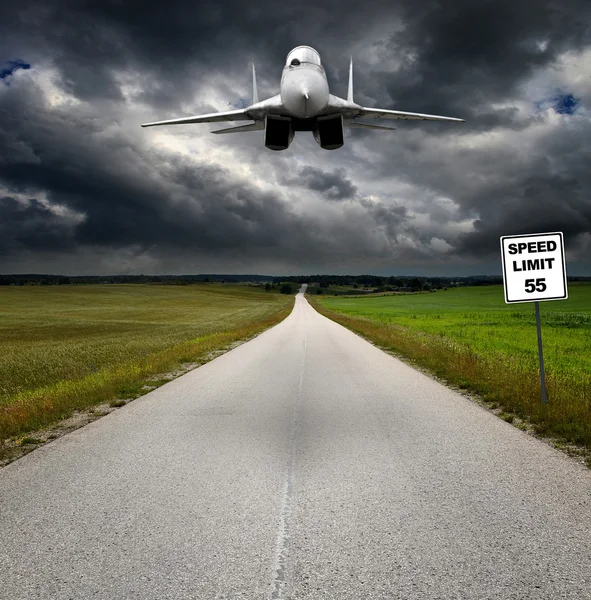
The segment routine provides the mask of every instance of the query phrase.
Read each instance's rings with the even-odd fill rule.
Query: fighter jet
[[[309,46],[298,46],[289,52],[282,74],[279,94],[262,101],[258,99],[255,68],[252,64],[253,94],[253,104],[242,109],[141,124],[143,128],[163,125],[244,121],[253,121],[247,124],[216,130],[215,134],[235,133],[259,130],[264,131],[264,143],[267,148],[278,151],[287,149],[297,131],[310,131],[319,145],[325,150],[334,150],[344,145],[344,128],[361,128],[391,130],[395,128],[360,122],[358,118],[421,120],[463,122],[465,119],[393,110],[363,107],[353,101],[353,62],[350,58],[347,100],[330,94],[325,71],[318,52]]]

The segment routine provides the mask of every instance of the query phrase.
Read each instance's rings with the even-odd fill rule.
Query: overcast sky
[[[591,2],[587,0],[406,0],[273,3],[85,0],[28,2],[8,0],[3,6],[0,27],[0,273],[120,274],[245,273],[283,274],[350,273],[441,275],[501,274],[499,236],[556,230],[565,232],[568,274],[591,274]],[[140,123],[245,106],[252,99],[250,61],[256,61],[260,99],[276,94],[286,53],[304,43],[320,51],[332,94],[346,97],[349,55],[354,55],[355,101],[365,106],[447,115],[466,119],[466,123],[394,122],[396,132],[347,130],[343,149],[323,151],[308,133],[298,133],[289,149],[278,153],[264,148],[261,131],[216,137],[209,132],[220,125],[194,125],[141,129]]]

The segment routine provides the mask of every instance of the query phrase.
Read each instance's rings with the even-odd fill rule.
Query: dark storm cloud
[[[18,133],[4,130],[0,140],[0,181],[16,193],[45,193],[51,205],[64,207],[86,216],[82,222],[70,224],[69,238],[80,244],[117,248],[127,246],[197,249],[206,248],[215,252],[218,247],[274,246],[279,243],[280,230],[289,214],[274,197],[235,181],[224,168],[208,165],[197,166],[178,155],[163,155],[139,148],[136,142],[119,129],[107,136],[103,132],[111,122],[79,114],[71,109],[49,109],[40,101],[41,93],[31,81],[29,86],[21,85],[18,94],[0,96],[0,122],[20,124]],[[43,245],[47,247],[59,221],[35,200],[26,208],[18,206],[10,198],[2,200],[4,220],[13,224],[4,231],[5,238],[13,238],[31,249],[36,247],[33,233],[42,231]],[[40,226],[43,214],[50,219],[47,231]],[[162,165],[156,172],[152,165]],[[6,245],[5,252],[15,246]]]
[[[36,199],[32,198],[25,202],[7,196],[0,198],[0,255],[8,255],[23,249],[33,251],[56,250],[72,250],[76,245],[71,235],[72,231],[69,218],[60,217]]]
[[[294,176],[281,176],[282,183],[304,186],[311,190],[318,191],[326,198],[330,200],[338,200],[351,199],[357,192],[357,187],[353,185],[350,179],[346,176],[346,172],[344,168],[337,168],[330,172],[311,166],[302,166]]]
[[[377,77],[384,77],[387,94],[398,106],[413,106],[416,112],[434,112],[460,116],[467,119],[467,128],[489,128],[500,124],[513,125],[513,112],[502,109],[491,109],[490,104],[512,98],[516,88],[537,69],[552,65],[561,52],[580,49],[591,42],[591,30],[588,26],[591,16],[591,4],[582,0],[541,3],[537,0],[486,0],[480,3],[469,0],[456,0],[452,3],[422,2],[419,10],[414,2],[400,4],[404,26],[403,30],[392,35],[381,51],[385,55],[406,57],[396,74],[375,73]]]
[[[20,45],[51,59],[62,72],[64,85],[79,98],[119,97],[115,71],[128,68],[147,74],[142,98],[167,104],[171,108],[185,98],[202,75],[212,68],[231,75],[242,73],[252,57],[262,62],[261,79],[278,77],[284,55],[294,44],[313,43],[323,54],[331,82],[345,90],[349,47],[363,40],[383,59],[401,59],[401,67],[392,73],[356,62],[357,88],[362,95],[381,104],[394,104],[421,112],[436,111],[456,113],[471,120],[467,127],[482,126],[483,118],[490,128],[500,122],[511,122],[511,112],[490,110],[490,102],[506,98],[523,79],[536,69],[552,63],[560,52],[581,47],[590,42],[591,5],[584,0],[540,3],[536,0],[499,0],[479,2],[456,0],[450,3],[405,0],[395,3],[370,1],[362,4],[350,1],[279,3],[198,2],[104,2],[79,0],[75,2],[17,2],[4,12],[11,36],[20,39]],[[372,42],[371,27],[382,22],[398,21],[402,23],[385,39]],[[539,43],[547,44],[542,52]]]
[[[373,166],[379,174],[410,182],[416,189],[423,189],[424,199],[413,204],[414,211],[428,214],[431,221],[442,226],[439,236],[452,246],[455,255],[466,257],[493,257],[499,254],[499,238],[504,235],[553,231],[564,231],[567,249],[576,247],[580,237],[591,232],[591,172],[588,167],[591,162],[591,141],[588,119],[571,122],[568,118],[556,127],[548,127],[545,133],[538,132],[531,140],[521,140],[521,133],[501,132],[497,135],[501,141],[480,147],[449,148],[443,152],[440,139],[432,148],[423,143],[414,150],[404,143]],[[445,234],[445,226],[459,220],[471,220],[475,231],[459,234],[451,226]],[[423,229],[416,232],[416,238],[425,241]],[[451,198],[454,202],[438,202],[438,197]]]
[[[403,224],[407,223],[407,209],[403,206],[386,206],[373,202],[369,199],[361,197],[360,202],[376,222],[383,226],[391,239],[396,239],[398,235],[404,231]]]
[[[572,131],[562,138],[561,142],[549,141],[547,149],[551,158],[541,157],[520,174],[520,178],[510,182],[500,182],[481,196],[477,205],[480,216],[474,223],[475,231],[462,236],[458,242],[457,251],[477,255],[495,254],[498,250],[500,236],[524,233],[541,233],[549,231],[563,231],[567,249],[576,245],[578,237],[591,231],[591,198],[588,193],[591,188],[591,176],[588,167],[591,156],[591,146],[586,138],[586,133]]]
[[[228,168],[196,161],[181,154],[147,149],[117,125],[116,115],[101,118],[89,113],[87,108],[68,105],[51,107],[44,102],[42,92],[32,79],[21,80],[9,95],[0,96],[0,122],[4,123],[0,143],[0,179],[4,186],[25,199],[3,198],[3,263],[22,252],[132,249],[137,256],[144,254],[165,259],[176,256],[186,264],[192,254],[218,259],[264,260],[271,256],[285,265],[317,259],[319,247],[327,258],[342,257],[344,244],[349,243],[357,258],[366,260],[379,251],[365,232],[376,225],[376,218],[386,221],[373,204],[360,212],[353,206],[355,221],[344,216],[327,224],[315,214],[296,216],[279,195],[259,190],[246,181],[238,179]],[[324,192],[338,196],[355,190],[349,181],[338,172],[328,174]],[[19,125],[14,131],[6,124]]]
[[[33,54],[51,60],[63,74],[63,85],[70,92],[82,99],[121,98],[116,73],[127,68],[145,75],[138,98],[155,106],[175,108],[192,97],[194,87],[212,68],[229,76],[243,75],[251,58],[258,61],[262,92],[266,87],[266,80],[270,77],[275,93],[285,54],[293,47],[327,32],[335,40],[340,35],[332,16],[340,4],[327,1],[322,8],[312,4],[285,5],[280,3],[200,2],[188,3],[178,0],[170,2],[96,1],[78,0],[74,2],[35,2],[13,3],[12,8],[5,11],[12,39],[16,39]]]
[[[591,46],[591,4],[585,0],[547,1],[401,1],[264,3],[211,2],[51,1],[8,2],[3,8],[0,47],[10,86],[0,84],[0,185],[3,189],[3,253],[97,247],[107,249],[135,248],[158,255],[197,251],[214,255],[233,252],[255,259],[271,249],[288,265],[302,256],[336,257],[352,239],[367,259],[385,253],[372,236],[377,223],[394,243],[408,236],[416,243],[415,256],[427,256],[432,235],[446,241],[461,256],[483,256],[498,252],[498,235],[561,228],[573,242],[591,229],[589,205],[591,149],[588,120],[577,117],[590,101],[565,85],[550,98],[529,98],[531,113],[514,106],[529,78],[556,65],[561,54]],[[355,99],[366,105],[466,117],[466,124],[401,122],[397,133],[350,132],[344,149],[326,154],[314,144],[295,169],[286,154],[268,153],[250,133],[215,142],[236,148],[236,159],[280,184],[275,191],[263,191],[236,173],[236,164],[222,166],[203,156],[187,156],[149,147],[150,137],[130,133],[121,124],[241,105],[250,97],[248,63],[256,59],[260,98],[276,93],[285,54],[297,44],[310,44],[321,52],[333,93],[346,95],[348,56],[353,51],[355,63]],[[546,118],[535,112],[547,106],[577,121],[557,126],[531,144],[531,153],[518,152],[522,139],[508,136],[502,144],[457,144],[455,140],[478,133],[521,132],[524,138]],[[346,219],[338,224],[329,214],[296,217],[284,195],[302,190],[332,208],[337,206],[360,219],[360,227],[348,229]],[[53,68],[52,84],[82,102],[78,105],[49,106],[33,71]],[[415,191],[407,198],[389,194],[392,179],[405,182]],[[212,107],[204,91],[206,80],[230,106]],[[474,232],[458,234],[452,225],[459,219],[474,221]],[[412,211],[428,216],[429,225],[412,226]],[[394,198],[390,204],[367,199],[371,196]]]

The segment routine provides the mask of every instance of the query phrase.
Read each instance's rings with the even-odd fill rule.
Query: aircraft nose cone
[[[290,73],[282,83],[281,95],[283,103],[290,113],[301,118],[308,118],[317,114],[325,107],[328,102],[328,86],[325,79],[320,74],[310,70],[303,69],[298,72]]]

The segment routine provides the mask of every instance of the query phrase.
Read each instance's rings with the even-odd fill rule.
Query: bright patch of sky
[[[535,104],[538,112],[547,110],[548,108],[552,108],[557,113],[571,115],[575,112],[580,102],[572,93],[565,93],[558,89],[555,94],[538,101]]]
[[[72,224],[80,224],[85,220],[86,216],[83,212],[77,211],[67,206],[50,201],[46,192],[37,190],[32,193],[19,192],[11,189],[0,187],[0,197],[4,196],[14,198],[24,209],[32,202],[36,202],[45,208],[49,212],[56,216],[61,218],[64,222],[68,222]],[[31,198],[32,194],[36,197]]]
[[[0,79],[4,80],[5,85],[11,85],[6,80],[18,70],[22,69],[27,70],[31,68],[31,65],[20,59],[16,59],[0,63]]]
[[[31,76],[42,91],[49,108],[57,108],[67,106],[71,107],[81,105],[81,101],[75,96],[64,89],[61,83],[61,77],[59,73],[55,68],[44,66],[31,69]]]
[[[524,96],[532,102],[536,114],[551,109],[558,114],[569,115],[588,115],[588,108],[591,104],[591,78],[589,74],[591,70],[591,47],[578,52],[570,51],[560,56],[556,62],[544,69],[538,70],[534,76],[523,86]]]
[[[248,99],[240,97],[236,102],[229,102],[228,105],[228,111],[232,108],[237,109],[243,109],[248,107],[251,103]]]
[[[573,114],[579,104],[579,100],[572,95],[574,94],[558,95],[555,100],[554,108],[558,113],[563,114]]]

